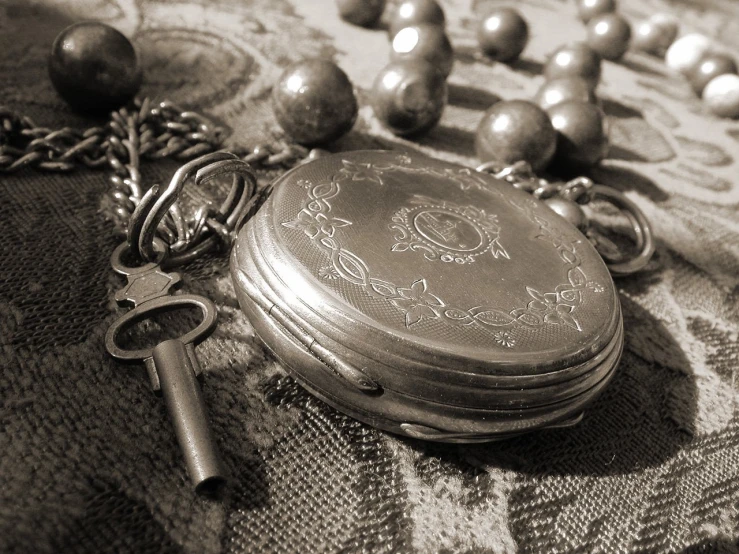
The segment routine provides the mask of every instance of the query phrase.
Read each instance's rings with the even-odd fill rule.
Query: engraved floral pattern
[[[467,309],[447,305],[441,298],[431,292],[429,282],[421,276],[406,287],[372,276],[368,266],[360,257],[343,247],[339,230],[352,224],[349,220],[333,216],[329,200],[339,194],[342,183],[348,180],[362,180],[382,184],[382,171],[406,170],[403,166],[378,166],[374,164],[358,164],[344,160],[342,169],[328,181],[319,183],[310,189],[303,208],[292,221],[282,222],[283,226],[304,232],[313,242],[330,257],[331,265],[319,268],[319,277],[323,279],[342,279],[360,287],[371,297],[384,299],[403,312],[406,329],[423,322],[436,319],[451,324],[476,327],[490,330],[494,344],[511,349],[516,343],[514,329],[516,325],[533,328],[549,325],[564,326],[579,332],[583,329],[576,316],[576,311],[582,302],[583,291],[600,292],[604,289],[600,284],[589,280],[580,266],[581,261],[576,248],[579,240],[572,240],[564,236],[549,224],[548,220],[536,214],[536,202],[516,203],[513,199],[508,202],[521,211],[538,227],[534,238],[548,242],[554,247],[567,268],[567,282],[557,285],[554,291],[540,291],[531,287],[525,288],[530,298],[526,306],[508,311],[489,306],[480,306]],[[465,207],[446,203],[445,208],[458,209],[486,222],[486,231],[492,233],[499,231],[495,217],[475,207]],[[463,182],[478,181],[466,170],[460,170]],[[499,256],[505,251],[500,245],[496,244]],[[447,177],[446,172],[435,171]],[[421,167],[420,172],[430,173]]]
[[[309,237],[313,238],[321,234],[325,235],[329,237],[333,237],[337,228],[348,226],[352,222],[339,218],[329,217],[322,213],[314,215],[306,211],[301,211],[297,220],[293,222],[284,223],[285,226],[304,231]]]
[[[501,346],[508,348],[510,348],[514,346],[516,342],[512,335],[506,331],[501,331],[493,333],[493,338],[496,343]]]
[[[335,280],[339,278],[338,272],[331,266],[324,266],[318,269],[318,274],[319,278],[329,280]]]
[[[588,281],[586,284],[586,288],[591,291],[597,293],[601,293],[605,291],[604,287],[600,284],[594,281]]]
[[[340,171],[339,180],[348,179],[352,181],[368,181],[381,186],[384,185],[381,175],[383,170],[389,169],[389,167],[377,167],[376,165],[368,163],[358,163],[342,160],[343,167]]]
[[[548,293],[543,294],[531,287],[527,287],[527,291],[533,299],[528,304],[526,310],[516,310],[520,315],[521,318],[526,318],[534,324],[539,324],[542,320],[544,323],[559,324],[563,324],[579,331],[582,330],[580,324],[571,314],[579,301],[580,301],[579,292],[574,289],[567,291],[574,293],[568,296],[572,299],[568,302],[560,292]],[[561,284],[558,289],[563,286]]]
[[[420,175],[426,175],[453,180],[463,192],[470,189],[484,190],[495,195],[502,196],[500,192],[493,188],[489,187],[477,171],[469,168],[449,168],[439,169],[423,165],[411,165],[412,161],[411,157],[406,154],[396,155],[397,164],[385,164],[357,163],[346,160],[342,160],[343,167],[337,180],[368,181],[380,185],[385,185],[382,177],[383,173],[396,171]]]
[[[405,311],[405,319],[406,327],[410,327],[424,319],[432,319],[438,317],[435,308],[441,308],[445,304],[436,296],[427,291],[427,284],[425,279],[419,279],[412,283],[411,288],[396,288],[398,295],[390,300],[393,304]]]

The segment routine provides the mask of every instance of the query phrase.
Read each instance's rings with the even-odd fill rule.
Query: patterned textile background
[[[109,271],[108,258],[117,241],[101,207],[108,184],[105,171],[83,170],[60,175],[25,170],[0,181],[0,552],[470,552],[739,552],[739,216],[739,123],[708,116],[683,79],[669,74],[661,61],[630,53],[620,64],[606,63],[600,93],[611,124],[611,155],[591,176],[628,194],[652,219],[658,243],[656,257],[643,274],[618,281],[626,325],[626,349],[617,377],[574,429],[541,432],[489,445],[464,446],[431,444],[389,436],[345,417],[305,393],[265,351],[237,307],[224,255],[185,268],[186,289],[212,297],[219,305],[220,327],[197,351],[206,372],[204,391],[214,429],[234,483],[222,502],[200,499],[192,493],[163,402],[152,394],[143,369],[116,364],[105,354],[102,337],[116,314],[110,295],[121,284]],[[288,62],[310,56],[333,57],[357,85],[362,105],[357,126],[335,149],[378,147],[411,148],[472,165],[474,130],[484,110],[498,98],[530,98],[542,81],[540,64],[557,45],[585,36],[570,0],[527,0],[516,4],[531,23],[532,37],[523,59],[512,67],[485,62],[475,55],[473,21],[483,2],[444,0],[456,56],[449,105],[438,128],[414,144],[383,132],[367,105],[367,90],[389,55],[385,32],[352,27],[338,19],[333,0],[5,0],[0,3],[0,103],[31,116],[39,125],[88,127],[92,122],[73,114],[53,91],[46,73],[46,57],[56,33],[72,22],[93,18],[113,25],[135,41],[146,73],[143,93],[203,110],[231,130],[230,144],[248,146],[275,136],[269,100],[270,85]],[[687,30],[708,33],[739,55],[739,5],[733,0],[621,0],[621,11],[634,22],[657,11],[673,11]],[[170,161],[146,164],[146,181],[166,180],[175,166]]]

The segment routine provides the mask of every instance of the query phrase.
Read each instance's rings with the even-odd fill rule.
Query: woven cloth
[[[191,553],[294,552],[735,552],[739,550],[739,343],[739,123],[710,116],[682,77],[668,73],[663,61],[630,52],[621,63],[605,63],[600,95],[609,118],[612,145],[608,159],[590,173],[592,178],[618,189],[637,202],[654,224],[658,251],[646,272],[618,281],[626,328],[626,350],[614,380],[575,428],[540,432],[486,445],[439,445],[387,435],[344,416],[303,391],[265,350],[237,306],[224,254],[183,268],[185,288],[218,302],[220,326],[197,351],[205,372],[204,391],[214,431],[233,482],[221,501],[200,498],[192,491],[163,402],[152,394],[143,368],[119,365],[106,355],[102,337],[117,313],[110,294],[122,284],[109,270],[108,259],[117,242],[103,204],[107,172],[81,169],[65,175],[23,170],[0,181],[0,552],[187,552]],[[367,100],[372,81],[389,58],[386,32],[357,28],[340,20],[332,0],[4,0],[0,5],[0,102],[51,128],[94,124],[70,111],[55,94],[46,74],[46,57],[56,33],[72,22],[92,18],[115,26],[135,42],[146,74],[142,94],[200,109],[230,129],[229,145],[248,146],[276,137],[268,92],[283,66],[305,57],[331,57],[347,72],[359,91],[360,117],[353,131],[331,148],[411,148],[453,161],[474,165],[474,131],[484,110],[499,98],[530,98],[541,84],[542,63],[555,47],[586,35],[569,0],[528,0],[515,4],[529,21],[532,37],[522,60],[509,67],[482,59],[475,50],[475,20],[490,2],[444,1],[449,32],[456,54],[448,107],[438,128],[413,143],[393,137],[374,119]],[[662,10],[677,14],[685,32],[700,31],[739,55],[739,8],[734,0],[620,0],[620,11],[633,22]],[[146,183],[165,182],[176,165],[165,160],[144,165]]]

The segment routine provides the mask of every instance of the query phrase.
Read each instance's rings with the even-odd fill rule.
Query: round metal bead
[[[580,77],[590,84],[591,88],[595,89],[599,81],[601,73],[601,57],[586,44],[578,42],[559,47],[550,57],[545,64],[543,74],[548,81],[565,77]]]
[[[557,104],[569,101],[576,101],[588,103],[597,103],[597,98],[589,83],[583,79],[578,77],[567,77],[545,82],[536,93],[534,100],[541,108],[545,110]]]
[[[736,74],[738,70],[735,62],[733,58],[725,54],[717,53],[708,53],[687,76],[694,91],[700,96],[708,83],[716,77],[726,74]]]
[[[669,14],[656,14],[647,20],[642,22],[638,25],[632,38],[632,46],[635,50],[658,56],[663,56],[672,43],[674,42],[679,30],[679,22],[675,17]]]
[[[574,226],[581,231],[585,231],[589,224],[589,220],[581,206],[574,202],[558,197],[554,197],[544,200],[547,206]]]
[[[385,9],[386,0],[336,0],[336,2],[341,18],[348,22],[359,26],[368,27],[374,26],[380,19]]]
[[[372,105],[376,117],[396,135],[408,135],[422,133],[433,127],[440,119],[447,100],[447,85],[444,76],[430,64],[422,60],[408,62],[394,62],[385,67],[374,81],[372,92]]]
[[[668,49],[665,56],[666,65],[671,69],[684,74],[688,74],[693,71],[703,57],[714,48],[710,39],[703,35],[693,33],[682,37],[676,40]]]
[[[335,64],[326,60],[313,59],[299,62],[287,68],[281,76],[273,89],[272,96],[273,109],[278,123],[293,140],[304,145],[315,145],[330,142],[340,137],[351,129],[357,117],[358,108],[352,85],[346,74]]]
[[[48,63],[49,76],[54,87],[62,98],[75,110],[86,113],[101,113],[117,109],[132,99],[141,87],[142,74],[135,50],[131,42],[117,30],[105,24],[96,22],[80,22],[72,25],[63,30],[54,41]]]
[[[415,25],[424,24],[436,25],[443,28],[445,25],[445,15],[443,10],[436,0],[404,0],[398,6],[389,24],[389,33],[392,38],[397,32],[406,27]]]
[[[615,12],[617,9],[617,5],[616,0],[577,0],[577,8],[578,14],[581,20],[586,23],[598,15]]]
[[[554,105],[548,111],[553,126],[557,133],[557,147],[555,157],[555,162],[565,165],[576,166],[592,166],[605,157],[608,149],[608,139],[605,124],[605,114],[599,107],[592,104],[571,101]]]
[[[603,58],[608,60],[615,61],[621,58],[628,51],[631,35],[631,29],[629,23],[621,15],[614,13],[609,13],[592,18],[588,23],[587,34],[587,42],[590,47]]]
[[[493,105],[484,115],[477,129],[475,144],[477,155],[481,162],[495,161],[506,164],[512,164],[518,161],[527,161],[536,172],[546,168],[555,153],[557,142],[557,135],[547,114],[535,104],[524,100],[500,101]]]
[[[397,32],[392,41],[391,61],[404,61],[423,60],[431,64],[446,78],[451,72],[454,60],[454,54],[452,46],[443,28],[438,26],[426,24],[421,24],[404,28]]]
[[[714,78],[704,88],[702,97],[704,103],[709,110],[717,116],[729,118],[739,118],[739,76],[732,74],[725,74]]]
[[[511,8],[499,8],[489,13],[480,23],[477,33],[477,37],[480,47],[485,54],[495,60],[505,62],[515,61],[523,51],[528,41],[529,34],[528,25],[526,21],[519,12]]]

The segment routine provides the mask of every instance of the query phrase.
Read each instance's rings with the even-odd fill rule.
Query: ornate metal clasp
[[[166,262],[167,267],[175,267],[199,257],[225,241],[229,243],[242,223],[252,203],[257,201],[255,194],[257,182],[250,165],[231,153],[217,152],[205,155],[185,164],[177,170],[166,189],[155,185],[144,195],[133,214],[128,230],[128,241],[133,255],[151,262],[158,258],[154,242],[158,227],[168,213],[174,223],[176,238],[173,243],[166,246],[167,253]],[[194,183],[198,186],[229,173],[232,177],[232,185],[229,193],[218,209],[209,205],[200,209],[193,220],[186,221],[177,200],[188,180],[194,177]]]

